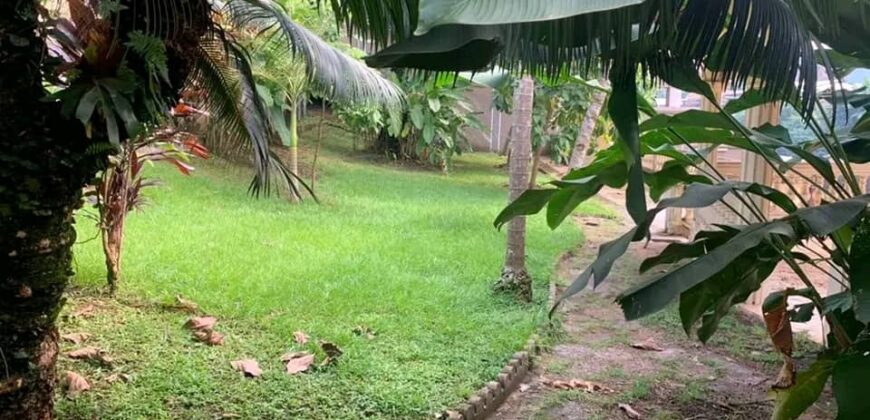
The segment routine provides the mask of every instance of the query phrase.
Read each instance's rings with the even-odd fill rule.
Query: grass
[[[558,256],[583,241],[579,229],[569,223],[551,233],[540,216],[529,220],[527,265],[535,280],[536,303],[523,306],[492,295],[489,288],[498,277],[503,260],[505,235],[492,227],[492,220],[505,204],[507,179],[498,156],[486,154],[462,155],[450,175],[358,158],[349,149],[350,140],[332,132],[323,152],[317,191],[322,204],[289,205],[281,198],[253,199],[246,194],[250,172],[219,162],[199,163],[194,177],[184,177],[161,165],[148,170],[166,184],[149,192],[150,206],[129,218],[124,255],[122,293],[116,300],[98,297],[105,279],[101,252],[90,220],[80,218],[73,296],[62,317],[62,332],[85,331],[95,335],[90,341],[116,359],[111,369],[61,358],[61,369],[76,370],[91,380],[94,389],[74,400],[61,399],[57,407],[60,418],[142,419],[271,418],[339,419],[344,418],[422,418],[456,404],[492,378],[544,319],[546,288]],[[227,336],[225,346],[209,347],[193,342],[182,327],[187,315],[159,308],[179,294],[198,303],[202,310],[221,319],[216,329]],[[318,351],[317,340],[333,341],[345,351],[337,365],[294,377],[283,374],[279,356],[290,350]],[[265,372],[260,379],[244,379],[230,368],[230,360],[256,358]],[[88,303],[96,304],[97,312],[90,318],[70,317],[71,311]],[[378,333],[373,341],[354,335],[351,330],[362,324]],[[593,202],[579,211],[610,217],[607,208]],[[313,337],[307,345],[295,345],[291,334],[300,329]],[[131,374],[131,382],[106,383],[112,373]]]

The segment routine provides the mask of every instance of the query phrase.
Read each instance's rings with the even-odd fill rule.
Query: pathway
[[[778,369],[778,361],[760,326],[732,318],[708,346],[704,346],[682,333],[676,313],[672,309],[639,322],[626,322],[613,299],[619,291],[639,281],[636,268],[640,261],[665,245],[651,242],[648,249],[637,243],[615,267],[607,283],[595,291],[586,291],[568,301],[560,311],[564,333],[550,350],[542,355],[536,368],[520,389],[511,396],[492,418],[501,420],[526,419],[768,419],[773,405],[767,399],[767,390]],[[559,270],[563,285],[580,273],[595,255],[599,244],[628,229],[628,225],[607,220],[585,218],[580,221],[587,235],[586,245],[563,258]],[[557,389],[552,385],[572,379],[587,381],[604,388],[595,390]],[[829,399],[814,408],[808,419],[832,418]],[[634,349],[633,344],[643,344],[661,351]],[[811,359],[804,356],[804,365]]]

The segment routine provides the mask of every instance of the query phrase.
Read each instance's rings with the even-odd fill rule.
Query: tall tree
[[[586,155],[597,125],[598,120],[601,116],[607,96],[606,91],[595,89],[592,93],[590,104],[584,116],[579,132],[575,141],[574,147],[569,162],[570,169],[580,169],[585,163]]]
[[[70,11],[67,18],[52,19],[36,0],[9,0],[0,2],[0,367],[0,419],[52,419],[58,334],[55,322],[61,309],[63,292],[72,273],[72,246],[76,238],[72,215],[82,202],[82,190],[107,163],[108,155],[125,139],[135,137],[165,117],[166,110],[180,98],[182,89],[192,85],[213,117],[210,124],[222,126],[237,141],[252,150],[257,175],[251,187],[254,194],[273,190],[276,172],[288,185],[295,177],[269,149],[269,125],[264,104],[258,99],[248,51],[229,34],[224,25],[243,27],[278,40],[306,62],[308,80],[334,97],[400,102],[401,90],[362,63],[346,56],[295,23],[272,0],[228,0],[219,16],[210,0],[125,0],[101,3],[96,0],[64,0]]]
[[[514,201],[527,190],[529,179],[529,163],[532,151],[531,144],[532,121],[534,104],[534,80],[528,76],[521,79],[515,93],[514,110],[514,121],[512,130],[511,151],[509,166],[509,202]],[[532,298],[531,278],[527,271],[525,261],[526,223],[525,217],[517,217],[510,222],[508,230],[505,263],[499,280],[495,286],[495,290],[516,295],[518,299],[529,303]]]

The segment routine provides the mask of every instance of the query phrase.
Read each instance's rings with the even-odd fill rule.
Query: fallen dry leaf
[[[603,393],[612,393],[614,390],[597,383],[583,380],[573,379],[565,381],[566,380],[548,380],[544,379],[542,383],[553,388],[568,390],[582,390],[588,393],[602,392]]]
[[[337,362],[338,358],[344,353],[337,345],[333,343],[320,340],[319,344],[321,348],[327,356],[320,364],[320,366],[326,366],[331,365]]]
[[[285,363],[285,372],[288,374],[296,374],[302,372],[307,371],[314,361],[314,355],[307,352],[295,352],[293,353],[288,353],[282,356],[281,361]]]
[[[100,354],[101,350],[95,347],[85,347],[80,349],[68,352],[67,356],[74,359],[93,359],[97,358]]]
[[[92,304],[88,304],[73,312],[72,315],[74,317],[88,317],[93,315],[96,311],[96,307]]]
[[[191,301],[183,298],[182,295],[176,295],[174,308],[180,311],[189,313],[194,314],[198,312],[198,304]]]
[[[525,392],[530,388],[530,385],[528,384],[520,384],[519,389],[520,393]]]
[[[627,404],[622,403],[618,404],[618,408],[625,413],[628,418],[634,420],[638,420],[642,419],[642,415],[629,405]]]
[[[67,371],[66,373],[67,395],[72,398],[73,398],[86,391],[90,389],[91,387],[87,380],[82,376],[77,373],[71,371]]]
[[[651,351],[660,352],[665,350],[659,346],[651,339],[644,340],[646,341],[631,344],[630,347],[641,350],[647,351]]]
[[[69,333],[61,336],[61,338],[76,345],[80,344],[85,341],[92,337],[92,334],[88,333]]]
[[[336,344],[329,342],[321,340],[319,343],[321,348],[325,352],[328,357],[333,358],[337,358],[341,356],[343,352]]]
[[[376,335],[375,331],[364,325],[357,325],[352,331],[355,335],[359,336],[364,337],[370,340],[374,339]]]
[[[307,335],[302,331],[295,331],[294,333],[293,331],[294,341],[298,344],[306,344],[309,340],[309,336]]]
[[[89,346],[67,353],[67,356],[73,359],[82,360],[91,360],[96,361],[104,365],[111,365],[114,361],[113,357],[108,356],[105,352],[98,348]]]
[[[239,360],[230,362],[231,366],[235,369],[242,372],[245,376],[250,377],[258,377],[262,375],[262,371],[259,366],[257,361],[252,359],[243,359]]]
[[[781,297],[777,298],[772,295],[768,297],[763,304],[763,316],[768,333],[776,349],[782,354],[784,362],[777,379],[773,386],[774,389],[784,389],[789,388],[794,385],[795,381],[796,369],[792,357],[794,345],[794,341],[790,318],[788,314],[788,296],[794,293],[794,289],[787,289]]]
[[[220,333],[214,331],[208,330],[204,330],[200,331],[193,331],[193,335],[196,340],[207,344],[213,346],[218,346],[224,344],[224,335]]]
[[[105,378],[106,382],[111,383],[122,381],[126,383],[131,381],[132,380],[132,376],[128,374],[118,373],[114,373]]]
[[[184,325],[184,327],[193,330],[200,330],[211,331],[217,322],[217,318],[209,316],[203,317],[191,317]]]

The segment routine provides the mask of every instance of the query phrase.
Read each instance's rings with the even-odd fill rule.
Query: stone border
[[[495,412],[498,407],[517,389],[534,366],[534,359],[540,351],[538,334],[533,334],[528,340],[523,350],[515,353],[508,363],[497,376],[495,380],[488,382],[485,386],[469,397],[467,401],[452,409],[445,411],[437,418],[455,420],[483,420]],[[557,288],[555,282],[550,282],[547,303],[547,309],[552,307],[556,299]]]

